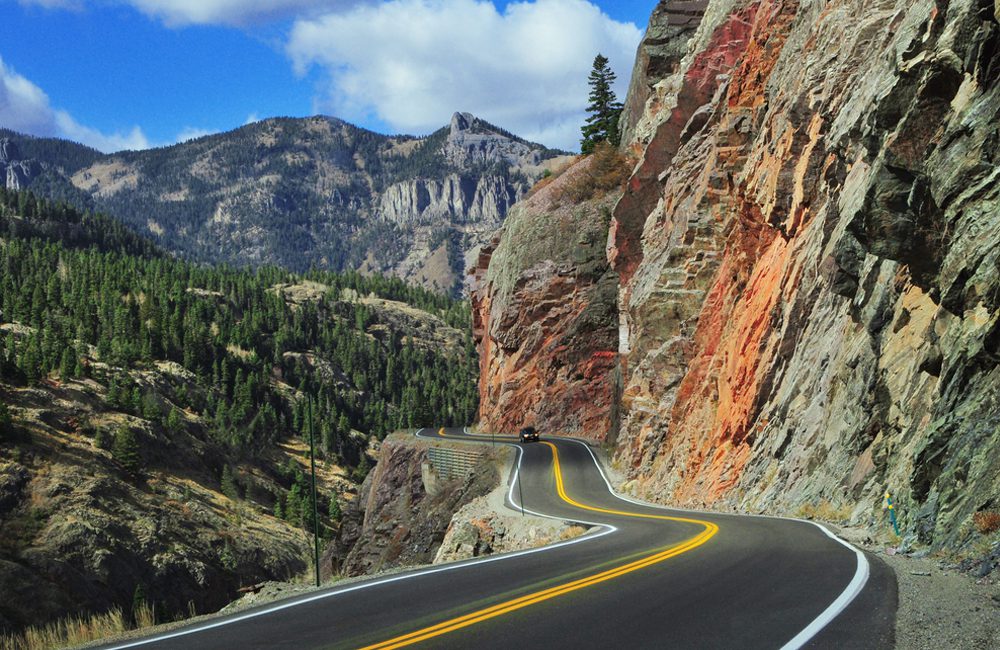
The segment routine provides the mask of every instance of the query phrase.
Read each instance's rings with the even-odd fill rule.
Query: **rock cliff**
[[[816,513],[857,524],[885,526],[881,495],[893,492],[905,535],[939,547],[975,542],[974,513],[1000,510],[1000,97],[1000,28],[995,0],[660,1],[639,54],[624,119],[625,149],[640,156],[608,227],[608,258],[619,282],[617,319],[622,380],[615,455],[636,494],[669,503],[787,514]],[[521,384],[506,381],[509,362],[482,367],[482,403],[517,402]],[[491,342],[522,335],[518,316],[486,321],[480,299],[478,325],[492,328]],[[600,420],[609,411],[601,404],[576,417]],[[517,309],[529,323],[529,310],[548,303],[537,299]],[[531,362],[541,367],[559,356],[546,350]]]
[[[581,185],[589,188],[595,165],[593,156],[576,163],[527,200],[517,205],[492,244],[484,248],[471,272],[474,335],[480,352],[480,425],[488,430],[515,433],[523,426],[532,425],[546,431],[603,439],[613,427],[615,413],[614,377],[617,371],[617,278],[608,265],[605,250],[607,225],[616,194],[608,191],[583,201],[574,201],[566,195]]]
[[[328,547],[320,561],[324,576],[339,574],[350,576],[370,574],[402,567],[431,563],[440,548],[453,516],[463,505],[490,492],[500,482],[494,455],[485,454],[467,477],[448,478],[439,476],[430,461],[428,451],[435,443],[417,439],[409,434],[395,434],[383,441],[375,469],[366,477],[357,497],[347,508],[336,540]]]

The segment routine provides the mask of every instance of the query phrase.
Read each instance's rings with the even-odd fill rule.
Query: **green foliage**
[[[335,493],[330,495],[329,500],[328,514],[331,520],[338,523],[342,517],[342,510],[337,496]]]
[[[219,552],[219,558],[223,568],[229,571],[233,571],[237,568],[238,564],[235,554],[228,540],[227,540],[222,548]]]
[[[117,429],[115,433],[111,449],[112,458],[124,469],[131,474],[138,475],[142,468],[142,463],[139,451],[139,447],[135,433],[132,429],[126,426],[122,426]]]
[[[303,277],[273,267],[250,271],[194,265],[154,253],[136,255],[129,251],[149,248],[124,246],[116,232],[98,230],[94,245],[81,250],[47,238],[7,236],[0,250],[0,311],[5,319],[31,327],[33,332],[3,341],[4,374],[32,384],[58,372],[74,377],[88,372],[107,387],[107,403],[115,409],[161,424],[173,432],[184,426],[177,408],[194,407],[209,423],[212,440],[239,455],[258,456],[278,440],[307,432],[300,399],[279,389],[279,381],[313,397],[318,454],[353,467],[360,462],[369,437],[381,438],[396,428],[429,425],[463,425],[471,420],[477,408],[476,361],[471,341],[469,304],[404,284],[400,279],[313,270]],[[404,302],[435,315],[468,334],[463,352],[457,354],[405,344],[401,333],[378,340],[366,332],[379,315],[360,303],[339,300],[344,294],[379,297]],[[174,361],[195,375],[196,392],[183,387],[159,395],[134,383],[129,372],[159,361]],[[301,305],[289,305],[272,287],[310,280],[330,286],[329,294]],[[37,202],[30,193],[1,191],[0,205],[32,204],[42,222],[60,223],[62,208]],[[306,358],[320,358],[335,373],[323,373]]]
[[[178,408],[171,408],[165,420],[164,425],[169,432],[174,433],[179,433],[183,428],[183,421]]]
[[[12,439],[13,429],[12,418],[6,404],[0,401],[0,441],[6,441]]]
[[[111,450],[114,442],[114,437],[104,428],[98,428],[94,434],[93,441],[94,445],[99,448],[105,450]]]
[[[147,595],[145,587],[142,583],[137,583],[133,593],[132,608],[132,612],[137,612],[143,607],[147,605]]]
[[[582,129],[581,152],[585,154],[591,154],[598,143],[606,141],[617,147],[620,139],[618,125],[623,106],[617,99],[612,87],[617,75],[608,67],[609,60],[599,53],[595,58],[588,82],[590,86],[589,103],[587,110],[589,115]]]
[[[236,482],[230,466],[227,464],[223,466],[220,484],[221,484],[221,492],[231,500],[236,501],[240,499],[241,497],[239,488]]]

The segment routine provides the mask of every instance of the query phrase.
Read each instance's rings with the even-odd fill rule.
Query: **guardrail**
[[[464,449],[448,447],[430,447],[428,451],[428,458],[435,471],[440,477],[449,479],[465,477],[472,473],[473,469],[479,461],[484,452],[476,449]]]

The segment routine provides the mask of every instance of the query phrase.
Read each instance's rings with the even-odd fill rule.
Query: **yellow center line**
[[[640,559],[602,572],[510,600],[363,648],[369,650],[399,648],[452,632],[507,613],[587,587],[607,581],[666,560],[701,546],[720,530],[716,524],[702,520],[644,513],[638,513],[602,508],[579,503],[566,494],[563,481],[557,448],[551,443],[543,442],[551,448],[553,456],[553,468],[558,495],[566,502],[576,507],[586,510],[629,517],[665,520],[702,525],[705,529],[696,536]],[[438,435],[445,436],[443,428]]]

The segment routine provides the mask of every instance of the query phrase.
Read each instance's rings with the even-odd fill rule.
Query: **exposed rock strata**
[[[464,479],[441,479],[432,471],[427,450],[433,443],[400,434],[387,438],[382,445],[376,467],[366,478],[356,499],[346,508],[338,537],[322,557],[321,566],[326,576],[338,573],[350,576],[367,574],[405,566],[431,563],[440,547],[454,513],[474,499],[490,492],[499,480],[494,458],[486,454],[470,476]]]
[[[968,539],[971,514],[1000,507],[1000,321],[1000,221],[999,164],[1000,32],[992,4],[979,0],[798,3],[778,0],[713,2],[689,44],[673,98],[647,102],[646,120],[657,125],[612,223],[609,254],[621,280],[623,417],[616,459],[627,467],[636,492],[662,500],[689,505],[723,505],[786,513],[821,503],[857,522],[878,521],[883,490],[894,492],[904,526],[928,543],[951,544]]]
[[[604,439],[613,426],[615,410],[614,378],[617,368],[617,320],[615,310],[617,279],[608,266],[604,250],[608,217],[616,195],[610,194],[576,205],[561,202],[567,187],[584,179],[590,172],[591,158],[570,167],[562,176],[516,207],[494,243],[482,251],[472,272],[473,325],[480,356],[480,423],[485,429],[514,433],[524,425],[533,425],[548,433],[564,433]]]
[[[975,512],[1000,510],[1000,79],[1000,32],[994,0],[902,0],[802,2],[787,0],[666,0],[657,6],[638,59],[624,121],[625,149],[642,153],[608,230],[608,258],[620,282],[617,315],[609,314],[603,327],[620,326],[621,416],[615,456],[637,494],[664,502],[788,514],[815,512],[865,525],[884,526],[883,491],[892,491],[906,534],[935,545],[957,545],[978,539],[970,522]],[[540,412],[600,420],[559,375],[595,350],[593,336],[569,338],[567,288],[575,267],[509,262],[550,227],[551,217],[528,202],[514,211],[495,250],[480,257],[475,321],[482,355],[482,418],[486,428],[509,429]],[[610,371],[588,389],[599,395],[614,388]]]

